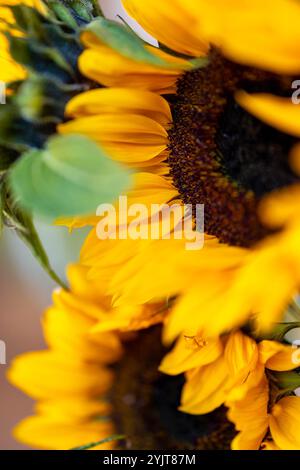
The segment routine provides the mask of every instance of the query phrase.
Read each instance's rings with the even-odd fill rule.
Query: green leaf
[[[56,136],[49,139],[47,147],[45,151],[32,150],[21,157],[11,168],[9,176],[9,181],[14,195],[22,207],[45,218],[53,219],[64,216],[73,216],[95,213],[99,204],[112,202],[126,189],[130,186],[130,172],[110,159],[96,143],[86,137],[79,135],[68,135],[66,136]]]
[[[293,391],[299,387],[300,387],[300,375],[298,372],[294,371],[288,371],[284,372],[273,372],[273,376],[275,377],[275,380],[279,388],[284,390],[287,391]]]
[[[150,49],[145,46],[149,46],[132,31],[125,26],[116,22],[99,17],[87,25],[82,31],[87,31],[94,34],[105,44],[118,52],[122,55],[135,61],[166,68],[181,68],[178,63],[170,62],[152,53]],[[182,69],[187,69],[186,64],[182,64]]]
[[[78,447],[70,449],[71,450],[88,450],[94,447],[105,444],[106,443],[118,440],[124,439],[125,436],[121,435],[113,435],[109,437],[100,441],[91,443]]]
[[[63,288],[67,290],[67,287],[54,271],[51,266],[47,255],[36,231],[30,215],[21,210],[19,206],[14,202],[7,188],[6,184],[2,181],[1,192],[1,225],[3,219],[6,226],[16,231],[17,234],[29,248],[34,256],[51,278]]]

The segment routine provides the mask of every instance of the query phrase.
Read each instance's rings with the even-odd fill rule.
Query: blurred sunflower
[[[295,0],[277,0],[273,2],[233,1],[225,4],[220,1],[176,1],[171,12],[164,0],[155,5],[133,0],[123,0],[127,10],[159,43],[162,50],[182,61],[182,70],[177,71],[171,88],[164,74],[155,77],[139,57],[124,61],[124,56],[114,48],[111,53],[97,33],[97,27],[89,28],[80,36],[86,47],[78,62],[83,75],[112,87],[81,94],[67,104],[66,113],[71,120],[58,126],[59,133],[82,133],[103,144],[114,157],[137,169],[137,183],[128,196],[137,196],[139,202],[162,202],[170,204],[205,204],[205,246],[201,252],[188,253],[182,240],[136,241],[98,241],[96,227],[83,247],[82,262],[90,268],[90,277],[101,282],[110,273],[108,288],[116,303],[142,303],[171,298],[173,307],[166,321],[165,338],[171,342],[188,327],[212,337],[254,319],[258,328],[265,330],[280,319],[299,288],[298,205],[292,196],[298,191],[299,177],[297,164],[289,165],[289,157],[300,135],[299,119],[300,111],[291,101],[292,85],[300,66],[299,51],[295,46],[299,38],[298,21],[300,17],[300,6]],[[282,205],[281,198],[291,203],[283,220],[272,220],[272,205],[274,218]],[[97,218],[71,220],[70,225],[97,224]],[[206,55],[209,65],[191,69],[191,64]],[[108,58],[105,64],[100,60],[104,51]],[[127,88],[119,88],[125,81]]]
[[[11,382],[37,401],[34,415],[23,420],[16,428],[14,434],[17,439],[33,448],[52,449],[86,448],[99,449],[123,448],[142,449],[230,449],[256,449],[273,446],[282,449],[296,449],[300,445],[298,432],[299,398],[294,396],[288,383],[295,385],[295,377],[299,381],[298,374],[290,371],[296,368],[292,347],[273,340],[255,340],[238,330],[223,337],[205,342],[198,338],[183,338],[164,358],[159,370],[159,364],[166,351],[160,341],[161,327],[157,325],[138,333],[129,333],[126,328],[121,332],[102,332],[96,327],[114,314],[109,297],[98,286],[87,280],[87,269],[78,264],[69,267],[70,291],[61,290],[54,293],[54,305],[45,312],[43,323],[44,334],[48,349],[25,354],[15,359],[7,375]],[[183,372],[187,373],[185,385]],[[291,425],[291,432],[285,431]]]
[[[159,49],[142,44],[132,32],[99,18],[86,25],[80,36],[85,51],[75,53],[76,74],[99,84],[63,103],[66,117],[59,119],[57,129],[60,134],[84,134],[103,146],[113,158],[135,170],[135,184],[128,194],[130,201],[146,205],[166,203],[170,206],[205,204],[205,245],[202,251],[186,251],[185,240],[121,240],[108,238],[100,241],[97,235],[98,216],[59,221],[70,226],[95,225],[83,247],[77,285],[71,280],[70,292],[62,291],[55,296],[55,306],[46,317],[45,330],[50,350],[17,359],[9,374],[11,381],[39,401],[36,416],[20,424],[16,431],[18,438],[34,446],[45,448],[68,448],[104,439],[116,431],[124,435],[127,448],[225,449],[299,448],[299,398],[293,394],[299,379],[291,348],[282,342],[284,333],[296,325],[277,325],[299,289],[299,186],[298,108],[291,103],[292,85],[300,66],[298,49],[300,6],[295,0],[258,1],[232,0],[225,5],[219,0],[176,0],[171,11],[168,2],[146,2],[123,0],[127,10],[159,43]],[[95,405],[94,398],[108,395],[112,409]],[[171,352],[161,345],[159,323],[163,323],[163,337],[167,345],[178,340]],[[115,375],[112,379],[106,365],[112,363]],[[51,382],[41,375],[49,368]],[[73,405],[74,387],[80,401]],[[117,229],[121,234],[125,227],[121,223]],[[281,334],[272,334],[278,327]]]

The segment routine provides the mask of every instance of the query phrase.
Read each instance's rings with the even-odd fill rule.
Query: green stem
[[[71,450],[88,450],[97,446],[102,445],[106,443],[118,440],[121,440],[125,438],[125,436],[123,435],[113,435],[101,441],[91,443],[81,446],[70,449]]]

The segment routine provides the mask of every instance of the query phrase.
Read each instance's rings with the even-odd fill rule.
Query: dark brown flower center
[[[170,146],[170,172],[184,202],[190,204],[205,204],[205,232],[216,236],[223,242],[239,246],[250,246],[264,236],[267,232],[258,219],[257,210],[261,197],[276,189],[288,186],[299,179],[291,170],[288,164],[288,155],[296,139],[272,128],[250,115],[235,102],[234,94],[239,88],[251,92],[267,92],[282,96],[290,96],[292,77],[283,77],[262,71],[241,66],[226,60],[213,50],[208,67],[188,72],[179,80],[177,94],[172,104],[173,124],[169,132]]]
[[[183,375],[172,377],[162,374],[158,370],[159,364],[166,351],[161,344],[161,330],[159,326],[140,333],[136,339],[127,343],[123,360],[117,366],[117,376],[113,392],[114,418],[119,432],[126,436],[125,443],[126,448],[137,450],[143,449],[148,450],[171,449],[175,450],[214,449],[229,449],[231,440],[235,434],[234,427],[226,418],[226,410],[221,408],[207,415],[197,416],[191,415],[178,411],[182,387],[184,383]]]

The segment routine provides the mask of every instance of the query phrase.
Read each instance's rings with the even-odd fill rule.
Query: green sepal
[[[103,203],[111,203],[125,190],[130,186],[130,172],[109,158],[101,148],[92,140],[80,135],[67,135],[65,136],[55,136],[48,140],[46,150],[31,150],[20,158],[11,168],[9,172],[9,180],[13,193],[24,209],[51,220],[61,217],[95,214],[98,206]]]
[[[37,123],[40,125],[43,123],[57,123],[62,122],[66,103],[73,94],[68,91],[67,87],[55,82],[47,80],[36,74],[31,74],[20,86],[12,101],[16,106],[18,110],[18,115],[25,120],[33,123]]]
[[[296,328],[300,328],[300,322],[288,322],[284,323],[278,323],[274,325],[273,330],[266,334],[265,333],[262,339],[274,340],[280,342],[284,341],[284,338],[287,333],[292,330]]]
[[[79,16],[86,21],[89,22],[93,19],[93,5],[92,3],[88,1],[84,2],[81,0],[69,0],[69,4],[72,8],[78,15]]]
[[[68,61],[64,57],[59,50],[45,45],[36,41],[30,40],[20,37],[15,37],[8,34],[8,39],[9,41],[11,54],[14,60],[24,66],[29,70],[34,71],[34,70],[38,71],[37,66],[40,65],[37,62],[41,57],[44,62],[48,62],[49,70],[44,69],[44,75],[47,76],[59,77],[59,69],[67,73],[70,77],[74,77],[74,72]],[[56,67],[56,71],[52,72],[50,65],[51,64]]]
[[[78,25],[77,20],[79,17],[81,21],[89,22],[95,17],[102,16],[102,12],[98,0],[52,0],[47,3],[50,9],[55,13],[56,17],[62,21],[75,29]],[[75,23],[76,26],[74,26],[74,21]]]

